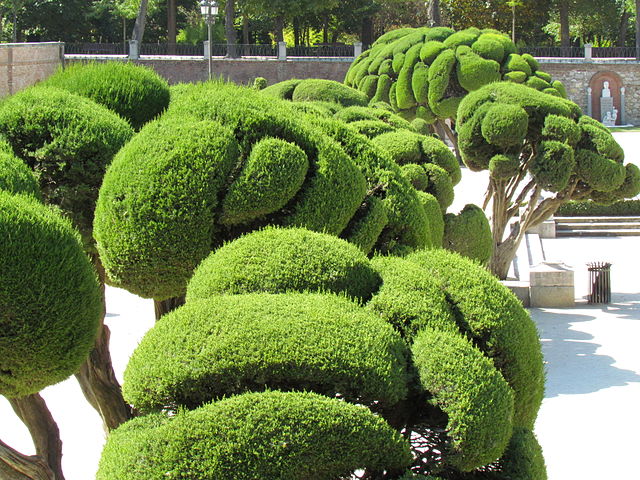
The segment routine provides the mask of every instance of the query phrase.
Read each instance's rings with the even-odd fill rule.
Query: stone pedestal
[[[574,272],[572,268],[561,262],[543,262],[530,269],[530,303],[531,307],[553,308],[565,308],[575,306]]]
[[[540,224],[528,230],[527,233],[534,233],[538,234],[542,238],[556,238],[556,225],[555,220],[551,217]]]
[[[603,124],[607,126],[611,126],[615,125],[615,121],[612,116],[614,109],[614,103],[612,97],[600,97],[600,104],[601,120]]]

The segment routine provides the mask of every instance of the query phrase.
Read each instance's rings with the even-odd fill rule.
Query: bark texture
[[[61,480],[56,478],[52,470],[42,458],[38,456],[30,456],[24,455],[10,447],[0,440],[0,477],[4,480]]]

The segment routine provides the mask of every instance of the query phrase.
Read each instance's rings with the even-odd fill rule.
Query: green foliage
[[[424,104],[428,103],[428,66],[421,62],[419,62],[414,68],[411,81],[412,83],[412,89],[413,95],[417,103]]]
[[[456,56],[457,62],[456,69],[458,82],[465,90],[470,91],[476,90],[484,85],[501,80],[500,65],[496,60],[487,60],[476,53],[468,46],[461,46],[456,49]]]
[[[498,472],[492,473],[488,473],[483,476],[487,480],[501,480],[507,478],[527,480],[547,480],[547,473],[542,450],[533,432],[528,429],[522,428],[514,428],[513,434],[505,453],[499,462]]]
[[[385,202],[377,197],[373,196],[369,196],[361,208],[361,213],[356,215],[349,226],[347,227],[346,232],[343,236],[348,242],[355,245],[362,250],[365,254],[369,254],[374,248],[380,236],[389,223],[389,216]]]
[[[267,389],[311,391],[333,397],[338,394],[348,401],[371,405],[379,403],[389,409],[407,396],[406,360],[408,353],[406,345],[389,324],[350,301],[333,295],[291,293],[275,295],[269,294],[225,295],[198,301],[189,300],[187,304],[166,315],[145,336],[134,352],[127,367],[123,392],[126,400],[138,409],[146,412],[185,407],[192,409],[210,401],[236,394]]]
[[[286,100],[291,100],[295,89],[303,80],[299,79],[290,79],[272,85],[267,87],[261,91],[261,93],[268,96]]]
[[[440,140],[432,136],[428,136],[423,139],[421,144],[423,155],[427,158],[428,163],[432,163],[442,168],[449,174],[453,186],[457,185],[460,182],[462,175],[459,163],[455,156],[447,146]]]
[[[253,88],[256,90],[263,90],[267,87],[268,83],[265,77],[255,77],[253,83]]]
[[[531,76],[532,72],[531,68],[529,64],[521,55],[514,53],[509,54],[506,60],[503,65],[503,70],[506,72],[511,72],[518,71],[526,73],[527,76]]]
[[[518,71],[514,71],[512,72],[508,72],[503,75],[503,79],[506,81],[510,81],[516,83],[524,83],[527,79],[527,74],[524,72]]]
[[[544,127],[542,131],[543,137],[550,140],[554,140],[574,146],[578,143],[582,135],[582,130],[575,122],[568,118],[556,115],[548,115],[545,119]]]
[[[5,142],[0,142],[0,191],[4,191],[13,194],[22,194],[31,196],[39,200],[42,198],[37,180],[33,173],[25,163],[14,155],[9,144]]]
[[[419,191],[418,194],[428,219],[431,233],[432,243],[434,247],[439,248],[443,246],[444,229],[445,227],[443,213],[436,197],[430,193]]]
[[[402,173],[412,185],[415,189],[424,192],[428,187],[429,183],[429,179],[424,169],[421,165],[409,163],[402,166]]]
[[[284,393],[276,391],[235,396],[170,418],[160,414],[138,418],[124,424],[109,436],[100,463],[97,480],[148,480],[166,477],[166,472],[173,472],[181,478],[214,478],[218,480],[246,480],[260,478],[279,480],[329,480],[361,468],[376,470],[405,470],[412,460],[406,440],[382,419],[363,407],[309,393]]]
[[[570,201],[560,206],[556,213],[557,216],[640,216],[640,199],[633,199],[631,200],[621,200],[608,205],[603,205],[590,201]]]
[[[558,141],[551,140],[541,142],[536,156],[534,157],[529,169],[536,183],[546,190],[554,192],[560,191],[567,187],[571,175],[575,168],[574,151],[569,145]]]
[[[539,78],[536,76],[530,76],[525,83],[528,86],[536,89],[542,91],[551,88],[551,84],[547,82],[541,78]]]
[[[307,79],[299,82],[294,88],[291,99],[294,101],[324,101],[337,103],[344,106],[350,106],[354,105],[367,106],[369,99],[364,94],[335,81],[319,79]],[[378,78],[373,78],[376,82]]]
[[[392,325],[408,342],[412,342],[414,337],[427,326],[453,332],[457,332],[453,311],[438,281],[426,274],[423,268],[416,264],[395,256],[379,256],[372,259],[371,263],[382,279],[382,285],[365,307]]]
[[[377,78],[376,91],[371,101],[373,103],[382,101],[383,102],[389,102],[389,92],[392,84],[392,80],[390,76],[386,74],[382,74]]]
[[[498,147],[505,148],[521,145],[524,140],[528,130],[528,116],[526,111],[518,105],[508,104],[494,104],[487,112],[482,122],[481,127],[482,135],[487,142]]]
[[[469,28],[452,34],[444,40],[444,45],[448,48],[454,48],[462,45],[466,46],[470,46],[477,40],[480,35],[480,31],[476,28]]]
[[[224,225],[231,225],[243,223],[277,211],[286,205],[301,187],[305,179],[309,166],[309,161],[304,151],[296,145],[276,138],[265,138],[254,144],[242,171],[230,186],[224,199],[222,212],[218,222]]]
[[[578,149],[575,154],[576,172],[579,177],[586,183],[598,191],[607,192],[615,189],[622,184],[625,178],[626,171],[624,166],[593,151],[582,149]]]
[[[448,415],[447,433],[452,439],[451,451],[443,453],[445,462],[462,471],[469,471],[493,461],[502,456],[511,436],[514,404],[513,393],[501,375],[490,360],[467,339],[454,333],[425,327],[416,337],[412,349],[415,365],[418,371],[421,386],[433,395],[432,401]]]
[[[133,132],[127,123],[116,114],[88,99],[55,88],[35,87],[9,97],[0,106],[0,133],[10,144],[16,156],[22,160],[35,172],[45,202],[60,206],[81,232],[86,242],[90,242],[95,203],[105,170],[115,154],[131,137]]]
[[[302,229],[267,228],[246,235],[216,250],[198,266],[188,286],[186,299],[207,298],[213,295],[257,292],[280,293],[291,291],[325,291],[344,294],[357,299],[368,299],[378,286],[379,279],[371,267],[365,255],[355,246],[335,237]]]
[[[184,294],[187,282],[196,266],[213,248],[244,233],[270,224],[300,226],[337,235],[345,229],[364,199],[366,192],[365,178],[340,146],[306,121],[307,116],[294,111],[287,102],[280,102],[251,89],[216,83],[197,85],[177,100],[161,120],[145,127],[118,155],[107,173],[101,192],[96,220],[96,236],[107,273],[114,283],[140,295],[160,300]],[[270,185],[287,185],[288,192],[260,192],[261,202],[269,198],[269,209],[284,205],[278,211],[263,215],[265,205],[256,205],[251,182],[267,180]],[[295,152],[298,174],[291,176],[293,172],[264,172],[265,163],[278,168],[281,156],[277,151]],[[302,151],[310,166],[299,190],[291,194],[299,180],[304,161]],[[268,160],[258,152],[270,149],[274,155]],[[270,138],[277,138],[278,149],[272,150],[274,141],[260,142]],[[226,225],[232,214],[237,225]]]
[[[386,123],[395,129],[399,128],[403,129],[412,130],[411,124],[406,120],[385,109],[368,107],[353,106],[342,109],[333,116],[338,119],[345,122],[350,123],[362,120],[378,120]]]
[[[444,169],[434,164],[425,164],[423,166],[429,178],[429,186],[425,192],[430,193],[435,196],[443,212],[453,203],[454,195],[453,185],[450,177]]]
[[[486,265],[491,257],[493,248],[493,241],[489,222],[483,210],[477,206],[472,204],[468,204],[457,214],[448,213],[444,217],[444,232],[443,247],[448,250],[456,252],[481,264]]]
[[[106,62],[102,63],[73,64],[64,68],[44,81],[44,85],[55,87],[89,98],[117,113],[130,122],[134,129],[138,130],[146,123],[161,114],[169,105],[170,94],[168,83],[150,68],[145,67],[126,62]]]
[[[429,41],[425,42],[420,52],[420,59],[427,65],[431,65],[435,59],[439,56],[440,53],[447,49],[446,45],[444,43],[437,41]]]
[[[539,71],[539,63],[531,54],[525,53],[521,55],[522,59],[527,62],[532,72],[549,82],[551,81],[551,76],[545,72]]]
[[[501,62],[505,55],[504,47],[500,41],[488,35],[482,34],[471,46],[472,50],[481,57],[493,60],[497,62]]]
[[[0,394],[10,398],[33,394],[50,385],[60,382],[77,371],[93,347],[102,313],[102,300],[96,274],[83,249],[79,235],[74,231],[69,221],[62,218],[56,210],[46,207],[30,196],[0,192]]]
[[[456,306],[456,322],[470,337],[485,355],[492,359],[494,363],[514,392],[514,426],[532,427],[543,397],[544,381],[544,374],[541,349],[535,325],[518,299],[491,274],[470,260],[463,258],[457,254],[443,250],[432,250],[413,253],[406,259],[416,263],[424,269],[426,275],[438,281],[446,294],[449,302]]]
[[[489,165],[489,170],[492,178],[496,180],[507,180],[513,177],[518,173],[519,167],[519,159],[514,156],[499,154],[491,158]]]
[[[439,117],[444,118],[455,118],[456,112],[460,99],[459,97],[451,96],[447,96],[449,90],[450,84],[457,81],[451,78],[451,74],[455,71],[456,59],[455,53],[451,50],[447,49],[442,52],[434,61],[429,70],[429,92],[428,97],[430,109]]]
[[[379,120],[361,120],[352,122],[348,125],[359,133],[371,139],[376,137],[385,133],[391,132],[397,130],[393,126],[383,121]]]
[[[398,130],[396,131],[383,134],[373,139],[373,143],[383,150],[399,165],[403,165],[409,163],[415,163],[420,162],[422,155],[420,147],[421,136],[415,133],[405,130]]]

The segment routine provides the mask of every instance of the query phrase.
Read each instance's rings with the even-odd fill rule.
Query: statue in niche
[[[614,100],[611,95],[610,85],[609,81],[604,81],[600,100],[601,121],[604,125],[609,126],[614,126],[618,115],[617,109],[615,109],[614,104]]]
[[[603,98],[607,98],[611,97],[611,92],[609,86],[609,82],[607,81],[606,80],[603,84],[602,94],[601,97]]]

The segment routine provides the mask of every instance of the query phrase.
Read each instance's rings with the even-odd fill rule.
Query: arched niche
[[[624,86],[622,78],[617,73],[610,71],[601,71],[593,75],[590,80],[589,85],[591,93],[592,117],[602,122],[601,102],[600,101],[605,82],[609,82],[609,88],[614,106],[618,111],[618,115],[616,121],[616,125],[621,125],[623,110],[621,90]]]

